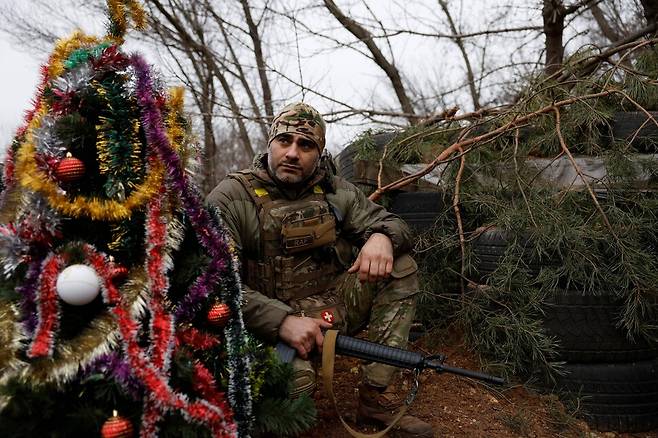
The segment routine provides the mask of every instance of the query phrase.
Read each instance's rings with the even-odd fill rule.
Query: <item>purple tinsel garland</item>
[[[228,246],[214,227],[207,211],[203,209],[199,194],[186,180],[180,158],[170,145],[166,134],[162,128],[163,124],[161,115],[153,98],[154,91],[149,67],[140,55],[132,55],[131,62],[137,73],[136,95],[142,110],[142,120],[148,143],[156,148],[161,160],[165,163],[168,176],[167,181],[173,193],[180,193],[189,219],[201,243],[210,256],[211,260],[205,272],[201,274],[193,284],[175,312],[176,319],[180,321],[190,321],[201,308],[203,303],[214,287],[221,279],[221,274],[226,272],[228,260],[230,256]]]
[[[134,400],[140,400],[143,396],[143,387],[139,380],[135,377],[127,360],[120,357],[118,351],[107,353],[99,356],[82,369],[79,373],[80,378],[88,377],[93,374],[100,373],[113,376],[115,381],[124,389],[125,389]]]
[[[229,248],[226,235],[213,220],[207,210],[203,208],[200,195],[193,185],[189,184],[183,170],[183,166],[177,154],[172,148],[164,131],[161,114],[154,99],[154,88],[148,65],[138,54],[131,56],[131,64],[135,70],[137,79],[135,93],[142,112],[142,123],[149,146],[156,149],[167,170],[167,183],[172,192],[181,194],[186,213],[201,244],[209,254],[210,260],[205,272],[198,277],[180,304],[175,313],[177,321],[189,321],[196,315],[215,286],[223,280],[222,275],[234,275],[233,285],[237,287],[237,294],[223,297],[231,309],[234,316],[225,330],[230,363],[229,395],[241,435],[248,435],[252,417],[251,393],[248,378],[250,366],[248,357],[241,353],[245,347],[244,326],[240,311],[241,301],[241,289],[237,272],[233,267],[234,260]]]
[[[38,320],[36,298],[39,276],[41,272],[42,265],[44,258],[40,257],[32,260],[30,264],[24,281],[20,286],[16,288],[16,292],[22,296],[21,308],[24,328],[29,336],[33,334],[38,324]]]

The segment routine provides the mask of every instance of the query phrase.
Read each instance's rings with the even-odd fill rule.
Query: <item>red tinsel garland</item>
[[[199,378],[194,387],[205,399],[192,402],[183,394],[175,391],[168,384],[168,368],[174,345],[174,327],[173,316],[166,311],[163,304],[168,285],[162,253],[165,244],[166,226],[161,219],[161,197],[156,197],[149,209],[147,224],[147,241],[151,242],[148,252],[147,270],[150,278],[149,285],[151,296],[149,307],[151,314],[151,348],[147,354],[137,342],[138,323],[133,319],[129,310],[122,300],[122,295],[113,283],[114,277],[121,275],[125,272],[89,244],[82,245],[87,261],[100,277],[103,299],[109,305],[116,318],[130,364],[136,375],[150,392],[145,402],[142,429],[143,436],[157,436],[157,424],[165,412],[173,409],[180,411],[188,420],[206,425],[217,437],[234,437],[237,433],[232,411],[221,392],[217,391],[212,375],[202,366],[195,366],[195,376]],[[28,357],[42,357],[52,354],[55,332],[59,322],[59,308],[56,287],[57,276],[65,262],[64,257],[52,254],[44,261],[39,290],[38,307],[39,321],[33,343],[28,353]],[[201,345],[215,345],[220,341],[191,330],[186,335]]]
[[[164,194],[164,186],[159,195],[153,198],[149,204],[146,223],[146,246],[147,257],[146,266],[149,280],[149,290],[151,291],[150,310],[152,314],[151,323],[151,347],[150,356],[154,365],[167,373],[173,346],[174,325],[172,316],[165,311],[163,304],[169,284],[162,256],[165,250],[166,238],[166,225],[162,218],[162,198]]]
[[[166,313],[162,305],[164,294],[168,290],[169,284],[167,279],[162,255],[165,248],[166,226],[162,218],[162,198],[164,194],[163,186],[159,194],[150,201],[147,210],[146,224],[145,248],[147,256],[146,263],[146,270],[148,274],[149,289],[151,293],[149,308],[151,315],[150,335],[151,339],[150,357],[154,366],[161,371],[164,376],[168,376],[171,354],[173,345],[172,338],[174,326],[172,317]],[[158,424],[164,415],[154,399],[146,398],[144,405],[144,409],[142,417],[142,436],[158,436]]]
[[[108,47],[107,47],[99,57],[92,57],[90,61],[93,67],[95,72],[104,71],[119,71],[125,69],[129,64],[129,59],[119,51],[118,45],[113,45]]]
[[[46,65],[42,65],[40,69],[41,79],[40,83],[38,84],[34,100],[33,99],[34,104],[33,108],[25,112],[25,121],[24,125],[19,128],[16,135],[18,137],[22,137],[27,131],[34,117],[41,109],[43,102],[42,96],[45,88],[49,81],[48,64]]]
[[[144,402],[141,425],[140,436],[143,437],[157,437],[159,430],[158,424],[162,418],[162,414],[156,403],[156,401],[150,398],[146,398]]]
[[[224,393],[218,391],[215,380],[211,372],[201,363],[197,361],[194,365],[194,373],[193,384],[194,390],[198,392],[205,399],[214,404],[219,405],[223,401],[225,397]]]
[[[149,400],[145,405],[145,425],[151,430],[143,430],[153,436],[157,431],[156,425],[163,411],[178,410],[190,421],[204,424],[212,430],[215,437],[235,437],[237,428],[232,421],[233,412],[221,393],[212,389],[213,383],[207,379],[200,386],[205,394],[210,394],[213,400],[202,400],[191,402],[184,394],[174,391],[169,385],[165,372],[153,362],[139,344],[137,338],[138,324],[132,317],[130,312],[122,302],[122,295],[113,283],[114,276],[122,272],[111,261],[88,244],[84,244],[82,248],[90,265],[100,277],[103,297],[116,317],[129,361],[134,372],[150,391]],[[58,321],[58,305],[56,289],[56,279],[64,263],[63,256],[51,255],[44,263],[40,287],[39,308],[40,319],[35,338],[28,354],[31,357],[40,357],[52,353],[54,334]],[[157,329],[172,332],[173,321],[171,316],[163,310],[160,314],[163,318],[154,323]],[[154,346],[155,356],[165,358],[171,354],[161,350],[171,342],[167,340],[167,336],[163,336]],[[157,307],[163,308],[159,303]]]
[[[201,331],[193,327],[179,328],[176,334],[176,341],[177,345],[185,345],[197,351],[204,351],[215,347],[221,344],[220,338],[215,335]]]
[[[110,306],[117,319],[124,345],[131,367],[137,376],[151,392],[150,397],[161,410],[179,410],[187,420],[203,424],[212,430],[214,436],[223,437],[235,437],[238,429],[232,419],[232,411],[225,399],[216,405],[204,400],[190,402],[185,395],[174,391],[168,384],[166,376],[154,364],[149,361],[148,357],[137,341],[137,324],[133,319],[129,311],[121,304],[121,294],[113,284],[111,274],[114,270],[111,263],[104,256],[97,252],[89,245],[85,245],[84,249],[88,259],[102,280],[103,297]]]
[[[51,113],[55,115],[64,115],[68,114],[77,110],[77,108],[74,108],[72,104],[77,95],[77,91],[72,90],[68,91],[64,91],[56,89],[52,89],[52,94],[57,98],[53,100],[50,110]]]
[[[27,354],[31,358],[45,357],[52,355],[54,344],[54,336],[59,324],[59,305],[56,287],[57,277],[64,262],[61,256],[51,254],[44,262],[40,282],[37,301],[37,308],[39,320],[34,339]]]
[[[15,180],[15,169],[14,154],[13,148],[7,148],[7,156],[4,163],[3,176],[3,182],[5,186],[5,191],[9,188],[14,186]]]

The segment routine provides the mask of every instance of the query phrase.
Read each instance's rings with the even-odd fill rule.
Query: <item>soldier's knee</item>
[[[394,278],[403,278],[408,276],[417,274],[418,267],[415,261],[410,254],[407,253],[395,258],[391,275]]]
[[[395,292],[395,294],[401,298],[414,295],[418,292],[419,288],[418,271],[418,267],[414,259],[408,254],[403,254],[395,259],[392,272],[391,273],[391,279],[387,288]]]
[[[290,398],[297,398],[303,395],[311,395],[315,390],[317,384],[316,381],[316,373],[315,369],[310,361],[301,359],[297,357],[292,362],[293,371],[294,370],[292,386],[290,394]]]

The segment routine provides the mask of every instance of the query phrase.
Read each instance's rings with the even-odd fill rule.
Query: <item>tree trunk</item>
[[[473,103],[474,109],[476,111],[481,108],[479,94],[475,82],[475,76],[467,53],[465,47],[463,38],[455,37],[454,42],[458,47],[463,57],[467,73],[467,78],[470,92]],[[451,32],[455,35],[459,35],[459,32],[453,20],[445,0],[438,0],[439,5],[440,5],[447,17]]]
[[[221,85],[229,104],[231,111],[235,117],[238,128],[239,136],[246,152],[250,158],[254,157],[255,153],[251,143],[241,110],[233,93],[230,85],[218,63],[210,49],[204,44],[197,42],[183,25],[178,18],[169,13],[159,0],[150,0],[151,2],[166,19],[176,30],[183,44],[188,45],[191,49],[196,51],[204,58],[210,70]]]
[[[603,12],[597,4],[590,5],[590,11],[595,19],[604,36],[611,42],[615,42],[621,39],[622,37],[613,27],[610,23],[606,18]]]
[[[647,20],[648,24],[658,24],[658,0],[641,0],[641,3],[644,9],[644,15]]]
[[[542,13],[543,17],[543,26],[545,37],[545,72],[548,77],[553,74],[561,68],[564,54],[563,38],[564,22],[566,11],[562,0],[544,0]]]
[[[247,0],[240,0],[248,27],[249,30],[249,34],[253,44],[253,50],[258,70],[259,77],[261,84],[265,109],[266,114],[270,120],[273,119],[274,113],[273,115],[272,95],[267,74],[267,70],[262,48],[261,41],[257,26],[253,20],[250,7]]]
[[[260,107],[252,90],[252,86],[242,66],[231,41],[228,33],[226,29],[225,23],[212,7],[210,1],[206,1],[206,7],[208,11],[214,18],[221,33],[232,60],[233,66],[236,71],[235,75],[242,85],[254,113],[262,139],[262,143],[266,145],[268,136],[267,121],[263,118]],[[266,84],[263,88],[263,94],[269,93],[269,85],[266,81]],[[271,111],[271,102],[268,109],[267,101],[265,104],[266,111]],[[270,119],[273,117],[266,112],[266,117]],[[271,93],[268,98],[271,101]],[[266,75],[264,80],[268,81]],[[259,55],[254,56],[259,57]]]

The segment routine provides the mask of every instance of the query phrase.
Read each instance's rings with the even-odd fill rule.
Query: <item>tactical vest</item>
[[[345,267],[336,251],[338,236],[336,218],[322,188],[318,185],[313,187],[313,193],[300,200],[293,201],[277,197],[275,193],[271,193],[249,172],[241,172],[230,175],[241,183],[256,205],[259,222],[261,260],[243,259],[243,281],[250,287],[272,298],[276,298],[286,303],[328,291],[334,287],[338,274],[345,271]]]

